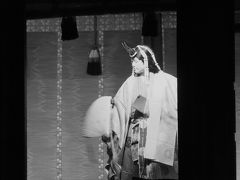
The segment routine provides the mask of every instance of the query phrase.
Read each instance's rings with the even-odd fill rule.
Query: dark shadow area
[[[179,110],[179,180],[226,179],[232,180],[236,179],[235,148],[234,134],[235,130],[235,99],[233,86],[234,78],[234,36],[233,29],[234,23],[233,18],[234,6],[232,1],[223,4],[219,3],[212,4],[208,1],[192,2],[180,2],[178,5],[178,33],[177,31],[178,53],[177,62]],[[25,72],[26,44],[24,8],[22,4],[9,2],[2,5],[8,9],[12,9],[10,15],[3,19],[2,24],[1,55],[1,164],[2,168],[1,179],[18,179],[26,177],[26,156],[25,121],[26,119],[24,77]],[[2,17],[6,17],[5,12],[1,12]]]

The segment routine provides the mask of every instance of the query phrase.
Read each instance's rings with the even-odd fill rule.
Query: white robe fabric
[[[150,73],[150,79],[146,81],[145,77],[138,77],[130,76],[121,86],[114,98],[114,106],[112,109],[111,100],[112,96],[104,96],[99,98],[93,102],[87,111],[83,128],[83,133],[85,137],[99,137],[103,135],[109,136],[113,130],[116,133],[119,139],[119,144],[120,148],[123,148],[125,142],[131,111],[131,107],[136,98],[140,95],[147,98],[146,113],[150,114],[147,120],[147,129],[146,144],[144,152],[144,158],[146,158],[169,165],[173,166],[177,129],[178,125],[177,114],[177,79],[173,76],[162,71],[160,72],[156,74]]]
[[[111,128],[110,125],[112,124],[111,121],[112,117],[111,119],[112,108],[111,101],[112,97],[110,96],[103,96],[99,98],[92,102],[87,111],[85,117],[83,124],[82,131],[84,137],[100,137],[104,135],[109,136],[111,132]],[[118,121],[113,124],[117,125]]]
[[[141,95],[147,98],[147,103],[148,107],[146,110],[150,117],[147,120],[147,129],[146,144],[144,154],[144,158],[146,158],[169,165],[173,166],[175,145],[178,124],[177,115],[177,79],[173,76],[162,71],[156,74],[150,73],[150,79],[148,80],[144,77],[138,77],[130,76],[122,85],[115,96],[114,99],[119,114],[118,117],[122,117],[118,119],[122,125],[122,129],[117,132],[120,139],[120,147],[123,147],[126,136],[127,128],[128,123],[131,112],[131,106],[137,97]],[[114,124],[114,121],[111,122]]]

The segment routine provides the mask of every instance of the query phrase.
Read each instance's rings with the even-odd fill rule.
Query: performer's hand
[[[110,137],[109,137],[105,135],[102,136],[102,140],[105,144],[106,143],[110,142]]]

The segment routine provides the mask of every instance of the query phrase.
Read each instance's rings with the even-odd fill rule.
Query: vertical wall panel
[[[82,137],[82,125],[86,111],[89,106],[98,96],[98,84],[99,76],[91,76],[86,73],[89,53],[93,42],[93,32],[79,32],[79,39],[68,41],[63,41],[63,92],[62,97],[63,119],[63,146],[62,150],[63,156],[63,179],[74,180],[92,180],[98,178],[98,146],[99,142],[98,138],[94,138],[86,139]]]
[[[164,69],[166,72],[171,74],[177,77],[177,45],[176,41],[177,39],[176,28],[166,28],[164,31],[164,65]]]
[[[57,33],[35,33],[27,33],[27,88],[26,86],[27,92],[27,152],[28,162],[27,166],[28,170],[28,179],[41,180],[43,179],[54,180],[56,175],[56,163],[55,159],[56,153],[55,149],[56,145],[55,128],[56,130],[56,76],[57,46]]]

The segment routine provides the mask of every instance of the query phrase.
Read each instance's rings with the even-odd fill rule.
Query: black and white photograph
[[[1,180],[15,179],[40,180],[189,180],[216,179],[240,180],[240,29],[240,3],[236,0],[227,3],[206,1],[146,0],[123,0],[119,1],[103,0],[26,0],[25,3],[4,2],[1,6],[9,12],[2,11],[1,42],[1,114]]]
[[[178,130],[177,109],[177,68],[176,49],[177,11],[152,11],[150,12],[135,12],[111,14],[80,16],[68,16],[57,18],[29,19],[26,24],[27,30],[26,42],[27,62],[26,74],[27,83],[27,176],[29,180],[40,179],[47,179],[92,180],[96,179],[117,180],[128,180],[136,178],[149,179],[178,179],[178,155],[177,134]]]

